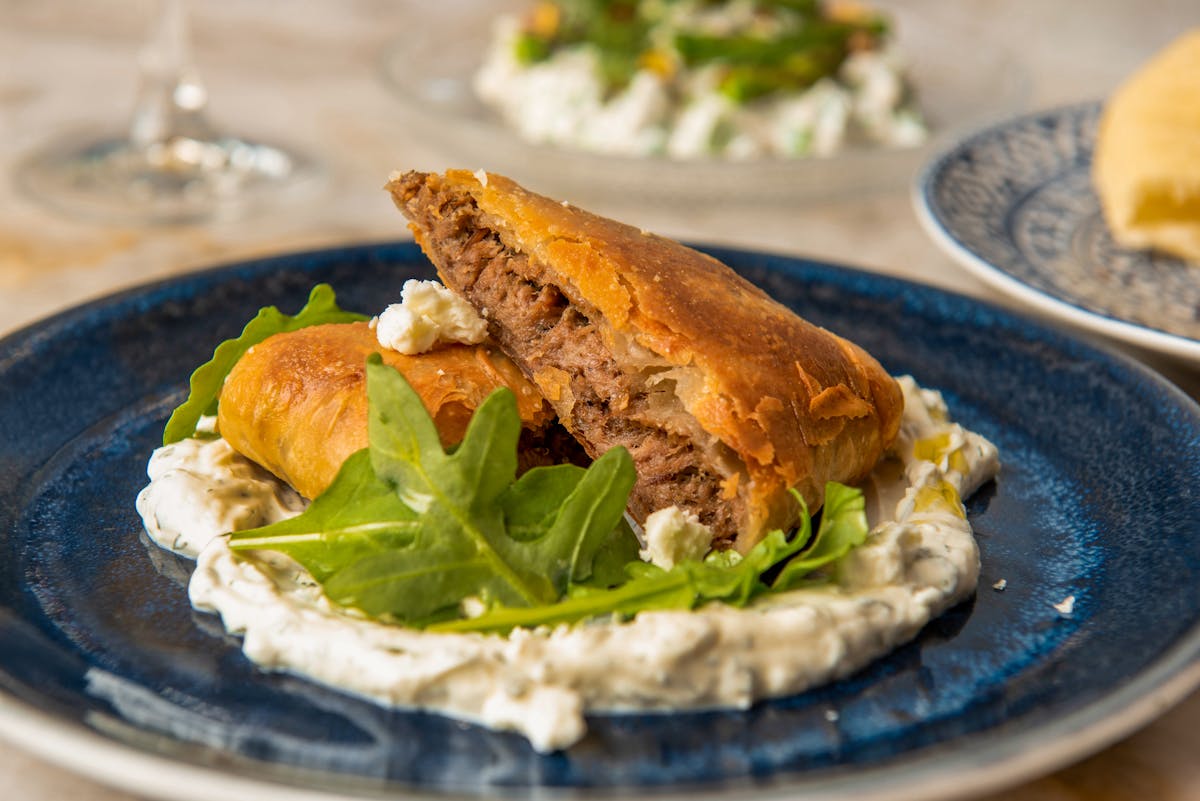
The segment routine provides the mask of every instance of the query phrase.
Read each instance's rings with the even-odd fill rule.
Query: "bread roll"
[[[393,177],[387,187],[445,284],[472,303],[489,324],[489,334],[537,386],[566,426],[594,457],[617,444],[629,448],[640,474],[629,507],[639,521],[657,509],[675,505],[694,512],[714,531],[714,543],[749,550],[768,530],[793,526],[799,510],[788,489],[795,486],[812,510],[820,506],[826,481],[856,482],[868,473],[897,433],[903,401],[897,384],[870,355],[848,341],[803,320],[717,260],[682,245],[531,192],[500,175],[451,170],[443,175],[411,172]]]
[[[516,395],[519,412],[527,432],[525,463],[556,460],[558,453],[550,453],[554,412],[508,358],[491,345],[447,345],[413,357],[380,347],[367,322],[313,326],[273,336],[256,345],[239,360],[224,383],[218,406],[218,430],[236,451],[271,471],[307,498],[316,498],[332,481],[346,457],[368,445],[365,362],[370,353],[380,352],[384,362],[398,369],[418,393],[437,426],[444,446],[460,442],[474,409],[496,388],[507,385]]]
[[[1097,130],[1092,175],[1108,226],[1118,244],[1134,249],[1151,248],[1200,264],[1200,27],[1180,36],[1124,82],[1105,105]]]

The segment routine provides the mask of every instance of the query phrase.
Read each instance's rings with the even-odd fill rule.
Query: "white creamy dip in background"
[[[714,65],[689,69],[682,87],[648,69],[639,69],[623,89],[611,93],[604,80],[598,50],[584,45],[561,49],[542,62],[523,64],[516,56],[521,24],[514,16],[498,19],[493,38],[473,82],[475,93],[526,141],[571,147],[592,152],[635,157],[664,156],[680,160],[711,158],[746,159],[780,156],[787,158],[829,157],[857,139],[889,147],[915,147],[928,139],[927,129],[907,96],[903,61],[894,49],[852,53],[835,76],[823,78],[804,91],[779,92],[745,104],[732,101],[719,90],[720,68]]]
[[[648,611],[625,623],[598,621],[496,635],[431,633],[367,620],[332,605],[309,575],[288,557],[264,550],[247,559],[234,553],[213,527],[250,527],[271,517],[299,513],[262,488],[262,473],[247,470],[219,439],[195,440],[174,456],[191,455],[204,469],[155,470],[167,457],[151,457],[151,482],[137,504],[152,537],[166,548],[202,548],[188,591],[195,607],[220,614],[228,631],[243,635],[246,656],[264,668],[289,671],[391,705],[420,708],[524,734],[539,752],[568,747],[585,734],[584,712],[750,706],[756,699],[792,694],[845,675],[913,637],[930,619],[974,593],[979,573],[978,550],[960,501],[999,470],[994,445],[949,420],[941,396],[901,377],[906,406],[898,441],[864,485],[871,536],[839,563],[831,585],[767,596],[742,609],[713,603],[693,611]],[[209,521],[194,531],[163,525],[169,504],[171,521]],[[223,491],[208,491],[203,474]]]

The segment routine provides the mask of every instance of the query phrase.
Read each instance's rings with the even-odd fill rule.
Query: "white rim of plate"
[[[1021,120],[1058,113],[1055,109],[1025,115],[979,129],[939,152],[923,167],[911,189],[911,199],[919,221],[926,232],[943,251],[969,272],[1005,294],[1025,302],[1044,315],[1068,322],[1080,328],[1166,355],[1200,362],[1200,341],[1157,330],[1086,309],[1026,284],[980,256],[951,232],[930,205],[929,195],[934,179],[946,162],[970,147],[974,139],[984,134],[1002,130]]]

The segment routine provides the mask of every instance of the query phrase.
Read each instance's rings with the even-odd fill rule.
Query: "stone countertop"
[[[196,4],[193,10],[194,53],[211,95],[211,116],[218,125],[268,140],[283,140],[317,157],[324,174],[318,185],[248,218],[191,225],[141,227],[104,225],[60,216],[31,202],[8,180],[21,157],[51,137],[78,125],[104,124],[115,130],[125,124],[137,79],[135,56],[155,7],[149,0],[113,0],[109,2],[0,0],[0,201],[7,213],[0,220],[0,336],[57,311],[118,289],[216,264],[275,252],[406,237],[407,232],[381,187],[391,169],[467,167],[439,141],[420,136],[380,74],[381,53],[399,37],[419,35],[419,5],[377,0],[307,0]],[[908,278],[1011,306],[1009,301],[958,268],[923,233],[912,210],[907,184],[789,204],[658,203],[627,196],[570,197],[577,204],[674,238],[809,256]],[[1200,17],[1188,0],[1148,0],[1144,3],[1022,0],[968,0],[956,5],[973,36],[1011,50],[1028,80],[1024,106],[1034,108],[1103,97],[1126,73]],[[1200,695],[1194,695],[1141,731],[1072,767],[994,796],[1009,801],[1200,798],[1200,751],[1193,734],[1200,726]],[[18,749],[0,749],[0,770],[7,798],[127,801],[133,797],[52,766]],[[1200,398],[1200,375],[1186,365],[1135,352],[1191,394]],[[469,15],[483,6],[450,0]]]

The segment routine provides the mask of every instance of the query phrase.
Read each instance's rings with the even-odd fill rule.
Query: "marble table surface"
[[[381,53],[401,37],[421,36],[419,4],[376,0],[266,0],[196,4],[192,11],[194,51],[211,96],[211,116],[222,126],[267,139],[283,139],[317,157],[324,175],[309,191],[279,199],[249,218],[175,226],[104,225],[58,214],[26,198],[9,178],[24,155],[61,131],[92,123],[120,129],[129,113],[137,80],[136,55],[156,6],[149,0],[48,0],[0,0],[0,229],[0,336],[69,306],[128,286],[231,260],[283,251],[406,237],[407,231],[380,187],[392,169],[467,167],[445,142],[421,134],[381,76]],[[581,192],[570,199],[578,204],[674,238],[816,257],[903,277],[1009,305],[1013,304],[957,267],[922,231],[912,210],[907,183],[898,182],[866,190],[773,204],[649,201],[632,192],[621,196]],[[1076,0],[964,0],[955,5],[964,33],[1011,53],[1024,81],[1023,105],[1031,109],[1104,96],[1125,75],[1179,32],[1200,22],[1200,12],[1190,0],[1146,0],[1140,3]],[[1074,765],[995,795],[1008,801],[1200,799],[1200,699],[1197,693],[1134,735]],[[28,754],[17,745],[0,749],[0,781],[5,799],[131,801],[132,795],[99,785]],[[1200,375],[1186,365],[1135,352],[1191,394],[1200,398]],[[487,4],[458,2],[464,14],[483,13]]]

